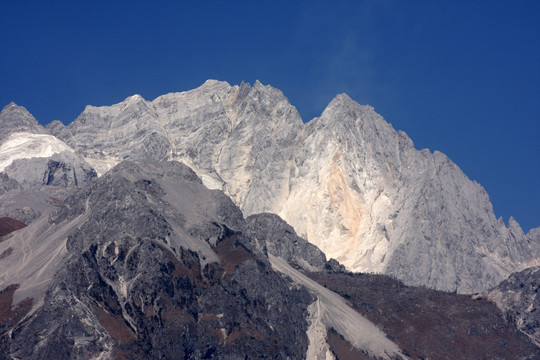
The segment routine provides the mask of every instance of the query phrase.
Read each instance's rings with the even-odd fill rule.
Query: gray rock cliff
[[[305,289],[291,286],[289,282],[274,271],[264,253],[256,250],[254,240],[241,233],[245,225],[241,211],[220,191],[207,190],[192,170],[180,163],[123,162],[98,180],[66,199],[55,212],[22,230],[0,244],[0,253],[7,255],[0,259],[0,297],[13,304],[9,319],[0,318],[0,353],[24,359],[84,359],[113,357],[187,359],[215,358],[228,359],[258,358],[304,358],[307,350],[307,307],[314,299]],[[24,254],[25,264],[17,260]],[[39,275],[34,274],[32,268],[39,269]]]

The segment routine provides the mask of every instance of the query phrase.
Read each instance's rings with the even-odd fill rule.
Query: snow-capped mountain
[[[397,131],[370,107],[357,104],[346,95],[338,95],[319,117],[304,124],[296,110],[279,90],[262,84],[231,86],[224,82],[210,80],[195,90],[164,95],[148,102],[137,94],[118,104],[106,107],[88,107],[77,119],[66,127],[57,121],[46,129],[77,151],[101,174],[123,159],[177,160],[190,166],[210,188],[221,189],[248,215],[264,212],[279,214],[301,235],[351,270],[389,274],[411,285],[421,285],[443,290],[470,293],[485,290],[497,284],[514,271],[538,264],[538,256],[516,221],[511,219],[508,227],[495,217],[488,195],[480,185],[472,181],[443,153],[415,149],[413,142],[404,132]]]
[[[133,358],[237,358],[252,357],[324,359],[355,358],[401,359],[436,356],[443,351],[450,360],[472,357],[537,358],[540,351],[519,329],[537,342],[538,326],[534,324],[535,280],[528,281],[526,302],[516,302],[516,280],[507,280],[483,297],[495,299],[501,310],[486,300],[409,287],[383,276],[347,274],[337,260],[329,260],[317,246],[353,270],[388,273],[409,283],[466,293],[488,288],[513,271],[536,263],[539,248],[537,228],[526,235],[512,218],[508,227],[494,216],[487,194],[442,153],[416,150],[405,133],[396,131],[368,106],[361,106],[345,95],[337,95],[320,117],[305,124],[280,91],[262,84],[234,86],[210,80],[194,91],[165,95],[151,102],[137,95],[111,107],[89,107],[68,127],[57,121],[42,129],[26,110],[10,103],[0,115],[8,125],[0,142],[0,217],[0,225],[8,234],[0,238],[0,354],[29,359],[54,358],[81,359],[129,356]],[[439,336],[455,339],[451,352]],[[401,317],[400,312],[415,313],[413,318]]]

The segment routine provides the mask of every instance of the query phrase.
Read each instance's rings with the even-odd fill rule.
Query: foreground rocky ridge
[[[307,273],[306,275],[345,298],[351,306],[385,332],[390,339],[400,346],[404,354],[414,359],[536,359],[540,357],[540,349],[526,337],[536,331],[537,337],[539,325],[536,317],[516,326],[515,320],[507,311],[504,315],[494,303],[481,296],[470,296],[441,292],[430,289],[406,286],[402,283],[385,275],[376,275],[327,272]],[[524,315],[521,311],[523,307],[513,306],[509,313]],[[524,303],[530,303],[530,297],[525,297]],[[330,344],[335,336],[329,335]],[[514,299],[520,299],[516,293]]]
[[[228,197],[218,190],[208,190],[191,169],[176,162],[123,162],[87,187],[79,190],[28,226],[0,240],[0,295],[0,355],[28,359],[153,358],[188,359],[215,358],[225,359],[256,358],[318,358],[332,352],[323,335],[332,323],[361,353],[379,358],[406,358],[395,344],[366,319],[354,324],[344,317],[319,318],[312,308],[316,302],[331,309],[327,296],[287,276],[299,272],[292,268],[283,275],[270,260],[281,261],[281,256],[308,269],[340,269],[336,264],[326,262],[324,255],[312,245],[297,237],[291,227],[273,214],[260,214],[245,221],[241,212]],[[340,308],[326,313],[355,312],[340,299]],[[274,237],[261,229],[268,224],[275,232]]]
[[[48,242],[46,252],[25,254],[30,260],[25,269],[47,256],[54,262],[39,267],[48,277],[36,279],[23,277],[23,272],[11,263],[20,257],[20,251],[27,251],[20,237],[31,240],[33,228],[41,225],[36,222],[2,244],[12,248],[11,254],[1,261],[3,284],[17,287],[13,296],[14,306],[24,298],[31,299],[34,305],[23,322],[3,333],[0,353],[27,359],[53,357],[57,359],[108,357],[153,358],[235,358],[268,356],[272,358],[301,358],[307,350],[306,319],[307,306],[313,301],[310,294],[302,289],[289,289],[288,283],[270,269],[269,263],[256,253],[250,241],[239,232],[243,225],[242,214],[224,194],[206,190],[192,171],[177,164],[142,164],[126,163],[110,172],[93,185],[68,198],[43,226],[55,235],[41,236],[40,242]],[[45,283],[40,289],[28,282]]]

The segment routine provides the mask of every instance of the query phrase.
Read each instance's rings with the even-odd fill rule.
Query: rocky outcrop
[[[28,132],[36,134],[40,134],[45,132],[45,130],[29,112],[27,109],[12,102],[10,104],[6,105],[0,113],[0,144],[11,134],[17,132]]]
[[[306,271],[321,271],[328,267],[332,267],[327,262],[326,257],[322,251],[296,234],[293,228],[277,215],[266,213],[250,215],[246,220],[246,233],[256,241],[266,245],[265,251],[290,263]],[[339,268],[335,270],[345,270]]]
[[[49,210],[54,208],[64,199],[73,193],[73,189],[51,186],[38,186],[30,188],[22,188],[19,184],[19,187],[6,192],[0,195],[0,216],[4,216],[14,218],[26,224],[29,224],[34,221]],[[0,172],[0,187],[2,182],[1,178],[2,174]]]
[[[482,296],[470,296],[437,291],[423,287],[410,287],[386,275],[320,272],[307,274],[310,278],[347,299],[348,304],[381,329],[401,348],[402,352],[412,359],[501,359],[530,360],[540,358],[540,348],[531,342],[529,338],[519,331],[518,327],[509,315],[505,315],[494,303]],[[329,335],[329,343],[334,345],[335,336]]]
[[[36,219],[47,209],[57,204],[71,194],[73,189],[86,186],[98,176],[95,170],[76,152],[60,140],[51,135],[22,132],[17,132],[9,135],[0,146],[0,216],[9,216],[28,224]]]
[[[496,287],[486,292],[482,295],[495,302],[500,309],[506,314],[508,319],[516,323],[516,327],[524,333],[538,346],[540,346],[540,315],[537,310],[540,308],[540,299],[538,296],[540,289],[540,267],[533,267],[513,274]]]
[[[11,190],[20,190],[21,188],[20,184],[16,181],[15,180],[10,178],[6,173],[0,172],[0,196]]]
[[[531,229],[526,236],[529,243],[529,245],[533,254],[536,258],[540,258],[540,227],[539,227]]]
[[[22,187],[27,189],[38,185],[42,185],[69,188],[83,187],[89,185],[93,179],[97,178],[97,174],[94,169],[79,156],[69,152],[55,154],[47,158],[35,158],[15,160],[11,165],[7,167],[4,171],[9,177],[17,181]]]
[[[421,285],[443,290],[471,293],[497,284],[516,268],[523,268],[536,262],[517,223],[512,219],[508,228],[495,218],[489,198],[481,186],[467,178],[453,162],[440,152],[418,151],[405,133],[396,131],[370,107],[357,104],[344,94],[334,99],[320,117],[307,124],[302,150],[296,161],[297,173],[291,185],[290,194],[280,213],[295,229],[324,251],[328,257],[333,257],[353,271],[388,273],[410,285]]]
[[[97,174],[89,164],[83,158],[67,145],[56,137],[49,135],[21,132],[11,134],[0,146],[0,170],[16,181],[26,189],[36,185],[45,185],[65,187],[80,187],[88,185]]]

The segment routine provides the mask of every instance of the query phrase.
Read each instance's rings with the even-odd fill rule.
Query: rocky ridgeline
[[[496,285],[514,271],[538,264],[528,240],[515,220],[511,219],[508,227],[495,217],[488,195],[480,185],[468,179],[453,162],[441,153],[415,149],[413,143],[404,132],[398,132],[370,107],[357,104],[345,95],[337,95],[320,116],[303,125],[300,115],[279,90],[261,84],[232,86],[224,82],[208,81],[199,88],[188,92],[167,94],[149,102],[137,95],[110,107],[89,107],[72,123],[65,127],[58,123],[51,125],[49,130],[83,155],[102,171],[124,159],[173,159],[189,164],[209,187],[222,189],[248,215],[264,212],[279,214],[303,237],[346,266],[349,270],[390,274],[410,284],[463,293],[477,292]]]

